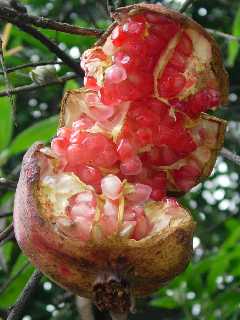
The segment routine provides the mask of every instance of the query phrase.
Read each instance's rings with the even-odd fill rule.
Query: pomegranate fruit
[[[40,270],[61,286],[79,295],[93,299],[100,310],[109,310],[116,315],[126,314],[133,306],[133,297],[151,294],[186,268],[192,253],[192,237],[195,225],[190,214],[172,197],[183,194],[209,176],[223,142],[226,123],[222,120],[203,113],[224,103],[228,94],[228,81],[216,43],[203,28],[187,17],[158,5],[139,4],[118,9],[114,16],[116,20],[94,48],[88,50],[83,54],[81,65],[85,72],[85,87],[67,92],[62,101],[60,127],[49,148],[38,142],[25,154],[15,199],[14,220],[16,238],[23,251]]]

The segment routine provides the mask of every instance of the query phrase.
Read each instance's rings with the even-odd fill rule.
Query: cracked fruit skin
[[[213,38],[199,25],[188,17],[159,5],[138,4],[116,10],[114,16],[116,20],[95,46],[84,53],[81,64],[85,72],[85,88],[67,92],[63,98],[60,119],[60,127],[49,148],[40,143],[34,144],[24,156],[21,173],[17,188],[14,209],[14,229],[19,245],[35,266],[59,285],[81,296],[93,299],[100,310],[110,310],[115,314],[124,314],[132,309],[132,298],[151,294],[183,271],[189,263],[192,253],[192,240],[195,224],[191,216],[171,195],[182,195],[210,175],[223,141],[226,123],[222,120],[203,113],[226,102],[228,94],[228,78],[223,66],[219,50]]]
[[[36,143],[24,156],[21,174],[18,184],[15,200],[14,217],[14,223],[16,238],[21,248],[35,266],[59,285],[81,296],[92,298],[92,287],[98,274],[114,270],[117,274],[123,265],[124,269],[123,275],[131,284],[131,289],[136,296],[148,295],[153,292],[159,287],[184,270],[192,254],[192,236],[195,225],[189,213],[182,209],[185,213],[170,227],[165,228],[163,232],[157,233],[139,241],[122,238],[117,235],[100,241],[92,240],[84,244],[77,239],[72,238],[56,227],[56,217],[47,203],[40,206],[38,192],[39,188],[40,170],[39,164],[40,150],[44,145]]]

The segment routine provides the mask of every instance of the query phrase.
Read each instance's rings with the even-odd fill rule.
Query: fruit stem
[[[130,287],[128,281],[124,279],[114,272],[110,270],[109,272],[105,272],[98,276],[94,284],[93,289],[93,300],[96,305],[100,311],[109,311],[111,316],[113,320],[126,320],[128,316],[129,311],[133,308],[133,301],[131,292]]]
[[[120,313],[122,314],[111,312],[110,310],[110,313],[109,313],[111,317],[112,320],[126,320],[128,319],[128,315],[127,311],[126,313]]]

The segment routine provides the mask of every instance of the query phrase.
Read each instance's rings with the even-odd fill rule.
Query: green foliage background
[[[193,261],[184,273],[151,297],[138,302],[138,313],[131,319],[170,319],[235,320],[240,319],[240,231],[239,209],[240,204],[239,167],[220,156],[211,177],[193,190],[180,201],[190,209],[198,226],[194,239],[194,254]],[[9,98],[0,98],[0,177],[17,180],[22,157],[26,149],[36,140],[48,141],[56,131],[60,100],[65,89],[81,86],[79,81],[71,80],[64,86],[54,86],[18,95],[16,99],[16,119],[14,119]],[[78,25],[106,28],[110,21],[104,7],[106,1],[76,0],[27,0],[22,1],[27,7],[29,13],[45,16]],[[217,111],[217,115],[229,121],[225,143],[226,147],[240,155],[240,77],[240,41],[231,41],[217,36],[230,76],[231,86],[228,106]],[[25,267],[26,259],[21,253],[15,242],[11,241],[0,248],[0,315],[4,319],[6,309],[13,305],[34,268],[30,266]],[[44,277],[37,293],[33,298],[25,313],[24,320],[52,320],[57,319],[72,320],[79,319],[73,298]],[[199,0],[186,12],[205,27],[240,36],[240,0]],[[7,68],[30,62],[52,60],[57,58],[41,44],[15,27],[11,28],[7,50],[21,46],[21,51],[13,55],[6,55],[5,60]],[[56,40],[64,50],[78,60],[81,53],[95,41],[94,37],[83,37],[41,30],[46,35]],[[9,74],[10,82],[14,87],[31,83],[29,68]],[[14,193],[1,190],[0,195],[0,213],[12,211]],[[173,8],[180,8],[181,0],[160,1]],[[22,269],[21,274],[4,289],[4,283]],[[61,66],[58,71],[58,76],[66,74],[69,70],[66,66]],[[5,223],[10,223],[12,218],[0,219],[0,227],[3,228]],[[100,315],[95,309],[96,319],[107,319],[107,315]],[[5,88],[4,78],[0,76],[0,90]],[[5,24],[0,22],[0,27],[3,32]]]

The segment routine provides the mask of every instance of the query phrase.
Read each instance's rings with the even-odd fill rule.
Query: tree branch
[[[15,181],[8,180],[4,178],[0,178],[0,188],[3,187],[1,188],[6,188],[6,189],[15,191],[17,184]]]
[[[11,73],[15,71],[31,67],[43,66],[48,65],[62,65],[65,63],[61,61],[41,61],[43,62],[29,63],[28,63],[9,68],[6,69],[6,73]],[[5,73],[2,71],[1,70],[0,75],[2,75]]]
[[[206,30],[210,33],[214,35],[219,36],[226,39],[230,41],[232,40],[236,40],[236,41],[240,42],[240,37],[229,34],[216,30],[207,28]]]
[[[94,36],[99,37],[103,32],[103,30],[88,28],[84,28],[76,26],[66,23],[64,23],[46,18],[42,17],[34,16],[23,13],[10,8],[4,7],[0,7],[0,18],[4,19],[4,20],[8,19],[8,18],[17,23],[23,21],[24,21],[24,24],[30,24],[39,27],[53,30],[71,34],[80,35]]]
[[[25,24],[24,19],[23,21],[17,20],[11,17],[4,16],[0,16],[1,19],[5,21],[9,22],[15,25],[20,29],[25,32],[29,34],[39,41],[58,57],[67,65],[73,70],[77,73],[82,75],[83,73],[81,69],[79,64],[75,61],[68,55],[62,50],[51,40],[43,34],[36,29],[31,26]]]
[[[9,98],[12,109],[11,111],[12,113],[12,117],[15,121],[15,110],[16,112],[15,100],[11,93],[12,86],[9,80],[8,75],[6,71],[6,68],[4,60],[3,49],[3,43],[1,37],[0,38],[0,62],[3,72],[3,74],[5,82],[7,89],[6,91]]]
[[[225,148],[222,148],[221,153],[222,156],[227,159],[233,162],[237,165],[240,166],[240,156],[236,154]]]
[[[107,0],[107,10],[110,17],[112,17],[112,13],[114,12],[115,8],[115,6],[113,0]]]
[[[4,240],[5,238],[9,236],[9,235],[14,229],[13,224],[12,222],[9,226],[0,233],[0,241]]]
[[[9,314],[6,320],[18,320],[22,319],[22,315],[25,307],[30,300],[31,300],[34,293],[35,292],[42,277],[42,274],[38,271],[36,270],[26,285],[22,293],[17,300],[16,304],[14,305]]]
[[[179,11],[182,13],[183,13],[192,5],[195,0],[186,0],[182,6]]]
[[[5,282],[0,288],[0,295],[4,293],[9,286],[19,277],[17,276],[20,276],[25,269],[30,265],[29,261],[27,261],[15,274],[5,281]]]
[[[6,213],[0,213],[0,219],[3,218],[12,217],[13,213],[12,212],[8,212]]]
[[[80,316],[80,319],[85,320],[94,320],[94,317],[92,305],[92,301],[89,299],[82,297],[78,296],[77,295],[75,300],[77,309]]]
[[[12,230],[7,237],[0,241],[0,247],[4,245],[6,243],[11,240],[15,240],[15,237],[14,230]]]
[[[60,77],[58,79],[41,84],[37,84],[35,83],[28,85],[17,87],[11,90],[11,94],[19,94],[19,93],[32,91],[37,89],[46,87],[52,85],[61,85],[68,81],[69,80],[78,78],[82,77],[80,75],[72,74],[70,75],[68,75]],[[7,92],[5,91],[0,91],[0,97],[3,97],[7,95]],[[1,182],[0,180],[0,184],[1,186]]]
[[[22,30],[31,35],[36,39],[38,40],[43,44],[52,52],[56,54],[56,56],[60,58],[67,65],[78,74],[83,75],[83,72],[81,68],[80,69],[80,64],[78,63],[74,60],[62,50],[54,42],[37,30],[30,26],[19,24],[18,27]]]

